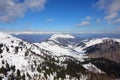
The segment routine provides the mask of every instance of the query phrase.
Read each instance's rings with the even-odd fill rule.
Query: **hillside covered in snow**
[[[105,43],[112,43],[110,44],[116,49],[114,50],[119,50],[120,45],[118,45],[115,48],[116,44],[115,43],[119,44],[120,40],[118,39],[114,39],[106,38],[99,39],[83,40],[76,44],[76,43],[72,40],[76,38],[72,35],[66,34],[54,34],[47,40],[43,42],[37,43],[33,43],[27,42],[2,32],[0,32],[0,79],[5,80],[97,80],[93,77],[97,77],[97,79],[98,80],[109,80],[118,79],[120,76],[120,64],[115,60],[102,56],[97,56],[99,54],[95,54],[97,49],[92,49],[97,45],[101,45],[94,48],[100,47],[98,48],[103,49],[102,46],[107,46],[106,45]],[[92,57],[87,54],[92,54],[98,57]],[[108,48],[104,47],[105,50],[105,48],[107,49]]]

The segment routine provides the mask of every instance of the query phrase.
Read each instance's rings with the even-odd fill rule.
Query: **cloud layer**
[[[40,11],[45,8],[44,7],[44,6],[46,2],[46,0],[0,0],[0,21],[5,22],[10,22],[16,20],[16,19],[21,17],[25,15],[25,13],[29,10],[36,11]]]

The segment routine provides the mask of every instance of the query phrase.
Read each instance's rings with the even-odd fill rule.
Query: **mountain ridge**
[[[0,79],[9,80],[19,79],[22,80],[57,80],[61,79],[64,80],[68,79],[79,80],[90,80],[94,73],[95,74],[96,74],[99,79],[97,80],[101,80],[100,74],[106,78],[108,78],[108,80],[116,78],[117,77],[112,77],[111,79],[109,75],[106,75],[106,71],[103,75],[103,72],[102,74],[98,66],[92,66],[91,61],[89,65],[90,67],[90,68],[83,66],[82,62],[83,63],[85,63],[85,59],[88,58],[88,57],[78,52],[73,49],[71,51],[71,47],[58,44],[54,43],[54,40],[47,41],[42,43],[38,43],[37,46],[35,42],[34,44],[32,43],[26,42],[20,39],[13,37],[10,35],[2,33],[0,33],[1,36],[0,37],[1,40],[0,45]],[[46,48],[51,46],[53,49],[53,45],[56,49],[57,47],[55,46],[58,46],[59,51],[55,52],[49,49]],[[89,68],[93,69],[92,68],[96,70],[95,72],[91,72]],[[59,55],[55,55],[59,53],[58,52],[63,53]],[[66,53],[64,51],[60,50],[62,49],[67,51]],[[43,46],[42,44],[48,44]],[[71,53],[69,55],[67,52]],[[99,73],[97,72],[98,70],[99,72]],[[64,39],[67,40],[69,39]],[[115,74],[110,74],[113,75]],[[90,75],[92,76],[89,76]]]

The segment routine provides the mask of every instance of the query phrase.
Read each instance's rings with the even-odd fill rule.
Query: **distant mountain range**
[[[56,34],[61,34],[58,32],[54,33],[56,32],[52,33],[53,32],[49,33],[51,32],[35,32],[37,33],[33,32],[24,32],[18,33],[20,32],[16,33],[9,33],[12,35],[16,37],[24,40],[30,42],[34,43],[37,42],[41,42],[47,40],[48,40],[48,37],[49,39],[51,35]],[[97,38],[102,38],[106,37],[111,38],[120,38],[120,33],[61,33],[64,34],[69,34],[75,37],[76,38],[72,39],[72,42],[79,42],[83,40]]]
[[[27,42],[23,40],[2,32],[0,32],[0,80],[113,80],[120,79],[120,39],[114,38],[96,38],[81,40],[75,40],[78,39],[74,36],[69,34],[55,34],[51,35],[48,39],[41,42],[31,43],[32,42]]]

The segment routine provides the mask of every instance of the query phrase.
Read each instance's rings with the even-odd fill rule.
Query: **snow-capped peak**
[[[0,33],[0,39],[7,38],[11,38],[17,40],[15,39],[20,40],[21,40],[21,39],[14,37],[7,33],[1,32]]]
[[[89,41],[89,39],[81,41],[80,43],[75,46],[75,50],[79,52],[83,51],[83,49],[84,49],[91,46],[102,43],[107,40],[109,40],[107,41],[111,40],[115,41],[120,42],[120,39],[112,38],[93,38],[95,39],[90,39]]]
[[[0,38],[10,37],[10,35],[6,33],[0,32]]]
[[[95,38],[97,39],[93,39],[86,41],[82,41],[86,44],[86,48],[87,47],[97,44],[101,43],[105,40],[111,39],[109,38]]]
[[[66,39],[72,38],[73,40],[74,36],[67,34],[54,34],[49,38],[51,39],[64,38],[68,38]]]
[[[82,41],[87,45],[84,47],[87,47],[101,43],[104,43],[102,42],[111,40],[115,41],[120,42],[120,39],[112,38],[95,38],[97,39],[93,39],[86,41]]]
[[[0,43],[2,43],[6,44],[11,45],[11,41],[15,41],[16,42],[15,45],[18,41],[22,41],[22,40],[12,36],[6,33],[0,32]]]

